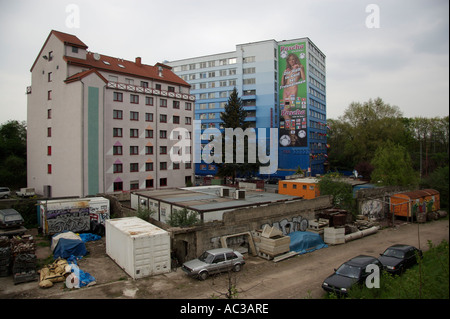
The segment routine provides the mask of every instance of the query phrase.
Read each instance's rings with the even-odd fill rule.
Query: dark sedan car
[[[417,256],[422,257],[422,251],[413,246],[409,245],[398,244],[389,247],[381,254],[379,258],[378,258],[383,265],[384,269],[385,270],[392,274],[399,274],[411,267],[417,264]]]
[[[347,295],[348,291],[353,285],[358,284],[363,284],[370,272],[366,272],[366,267],[371,264],[377,265],[382,270],[382,265],[378,259],[374,257],[370,256],[362,255],[353,258],[344,263],[337,269],[335,269],[335,273],[330,276],[323,281],[322,288],[326,291],[335,293],[339,296],[343,295]]]

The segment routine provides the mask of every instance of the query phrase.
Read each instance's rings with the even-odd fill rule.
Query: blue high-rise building
[[[195,95],[195,120],[201,120],[201,132],[208,128],[223,129],[220,118],[231,92],[236,87],[247,114],[246,121],[250,122],[250,127],[259,128],[278,128],[278,170],[270,176],[265,175],[261,177],[282,177],[294,174],[299,167],[313,176],[324,173],[327,163],[326,80],[325,56],[308,37],[290,40],[280,41],[270,40],[236,45],[235,51],[184,59],[165,63],[173,68],[174,72],[191,85],[191,94]],[[215,175],[218,167],[213,163],[208,164],[203,162],[195,164],[196,175]],[[204,145],[209,142],[207,136],[202,136]],[[259,138],[268,139],[268,135]]]

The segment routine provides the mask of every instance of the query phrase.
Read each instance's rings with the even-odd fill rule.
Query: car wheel
[[[241,264],[236,264],[235,266],[234,264],[233,271],[235,272],[239,272],[241,269]]]
[[[207,279],[209,275],[207,271],[204,271],[200,273],[198,278],[203,281],[204,280],[206,280]]]

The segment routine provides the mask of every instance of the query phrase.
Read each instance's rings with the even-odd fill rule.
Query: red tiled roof
[[[89,48],[88,47],[88,46],[82,42],[79,38],[74,35],[69,34],[53,30],[52,29],[51,34],[53,34],[65,44],[69,44],[69,45],[85,49]]]
[[[73,75],[66,79],[64,82],[69,83],[75,82],[80,80],[85,77],[93,73],[97,74],[105,83],[109,82],[95,69],[91,69],[89,70],[83,71]]]
[[[101,70],[115,73],[126,74],[142,78],[177,84],[184,86],[190,87],[190,84],[185,81],[172,72],[171,67],[165,65],[161,63],[158,63],[154,66],[134,62],[104,55],[99,55],[100,57],[98,60],[94,59],[94,53],[88,52],[86,56],[86,60],[78,58],[66,56],[64,58],[68,63],[84,67],[89,67]],[[162,77],[159,76],[159,66],[161,69]]]
[[[64,58],[66,62],[75,65],[92,69],[96,69],[99,76],[98,70],[124,74],[169,83],[190,87],[190,84],[185,81],[172,72],[171,67],[158,62],[155,66],[154,66],[133,62],[104,55],[100,55],[100,59],[94,59],[94,53],[88,52],[86,56],[86,60],[73,57],[65,56]],[[44,48],[52,34],[65,44],[82,48],[87,49],[87,45],[74,35],[52,30],[47,38],[30,70],[31,73]],[[75,81],[87,75],[82,72],[67,78],[66,82]],[[158,75],[161,68],[162,77]],[[110,63],[105,65],[104,61]],[[76,76],[78,78],[72,78]]]
[[[88,46],[75,36],[70,34],[65,33],[53,30],[49,33],[49,34],[32,66],[30,70],[31,73],[33,69],[43,50],[46,45],[52,34],[56,36],[57,38],[65,44],[78,47],[85,49],[89,48],[88,47]]]

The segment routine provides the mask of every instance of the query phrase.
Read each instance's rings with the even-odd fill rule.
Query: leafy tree
[[[372,161],[374,168],[372,175],[372,182],[385,186],[392,186],[396,185],[403,186],[417,186],[419,181],[417,174],[413,169],[411,159],[404,146],[396,144],[391,141],[387,141],[386,143],[378,148]]]
[[[181,209],[183,210],[177,210],[171,213],[169,218],[167,222],[170,226],[175,227],[184,227],[191,226],[196,224],[200,221],[199,220],[196,213],[191,211],[190,213],[186,208]]]
[[[397,106],[392,106],[386,103],[380,98],[362,103],[356,102],[351,103],[342,116],[335,120],[329,121],[330,131],[329,143],[331,146],[329,154],[329,158],[331,167],[342,167],[348,170],[352,170],[358,163],[365,162],[370,162],[374,155],[377,148],[389,139],[399,144],[405,137],[405,133],[404,126],[402,122],[402,114]]]
[[[333,207],[341,208],[353,213],[355,212],[355,202],[353,196],[352,186],[348,183],[343,180],[341,176],[337,173],[329,173],[321,177],[318,184],[320,192],[320,195],[332,195],[333,199]]]
[[[245,175],[250,175],[255,172],[258,167],[258,163],[249,163],[248,144],[248,140],[245,144],[244,149],[236,150],[236,141],[230,141],[226,140],[225,131],[222,134],[222,163],[218,163],[218,176],[225,177],[231,176],[234,184],[235,179],[238,174]],[[242,100],[240,99],[236,88],[234,88],[229,98],[224,110],[220,115],[220,117],[223,122],[223,127],[231,129],[241,128],[244,132],[249,127],[250,123],[245,121],[247,114],[243,107]],[[233,143],[233,163],[225,163],[225,151],[226,147],[225,144]],[[237,152],[244,152],[244,163],[237,163]]]
[[[13,187],[14,188],[25,187],[27,182],[26,169],[27,171],[26,162],[26,126],[25,122],[20,122],[13,120],[6,123],[0,126],[0,185]]]

